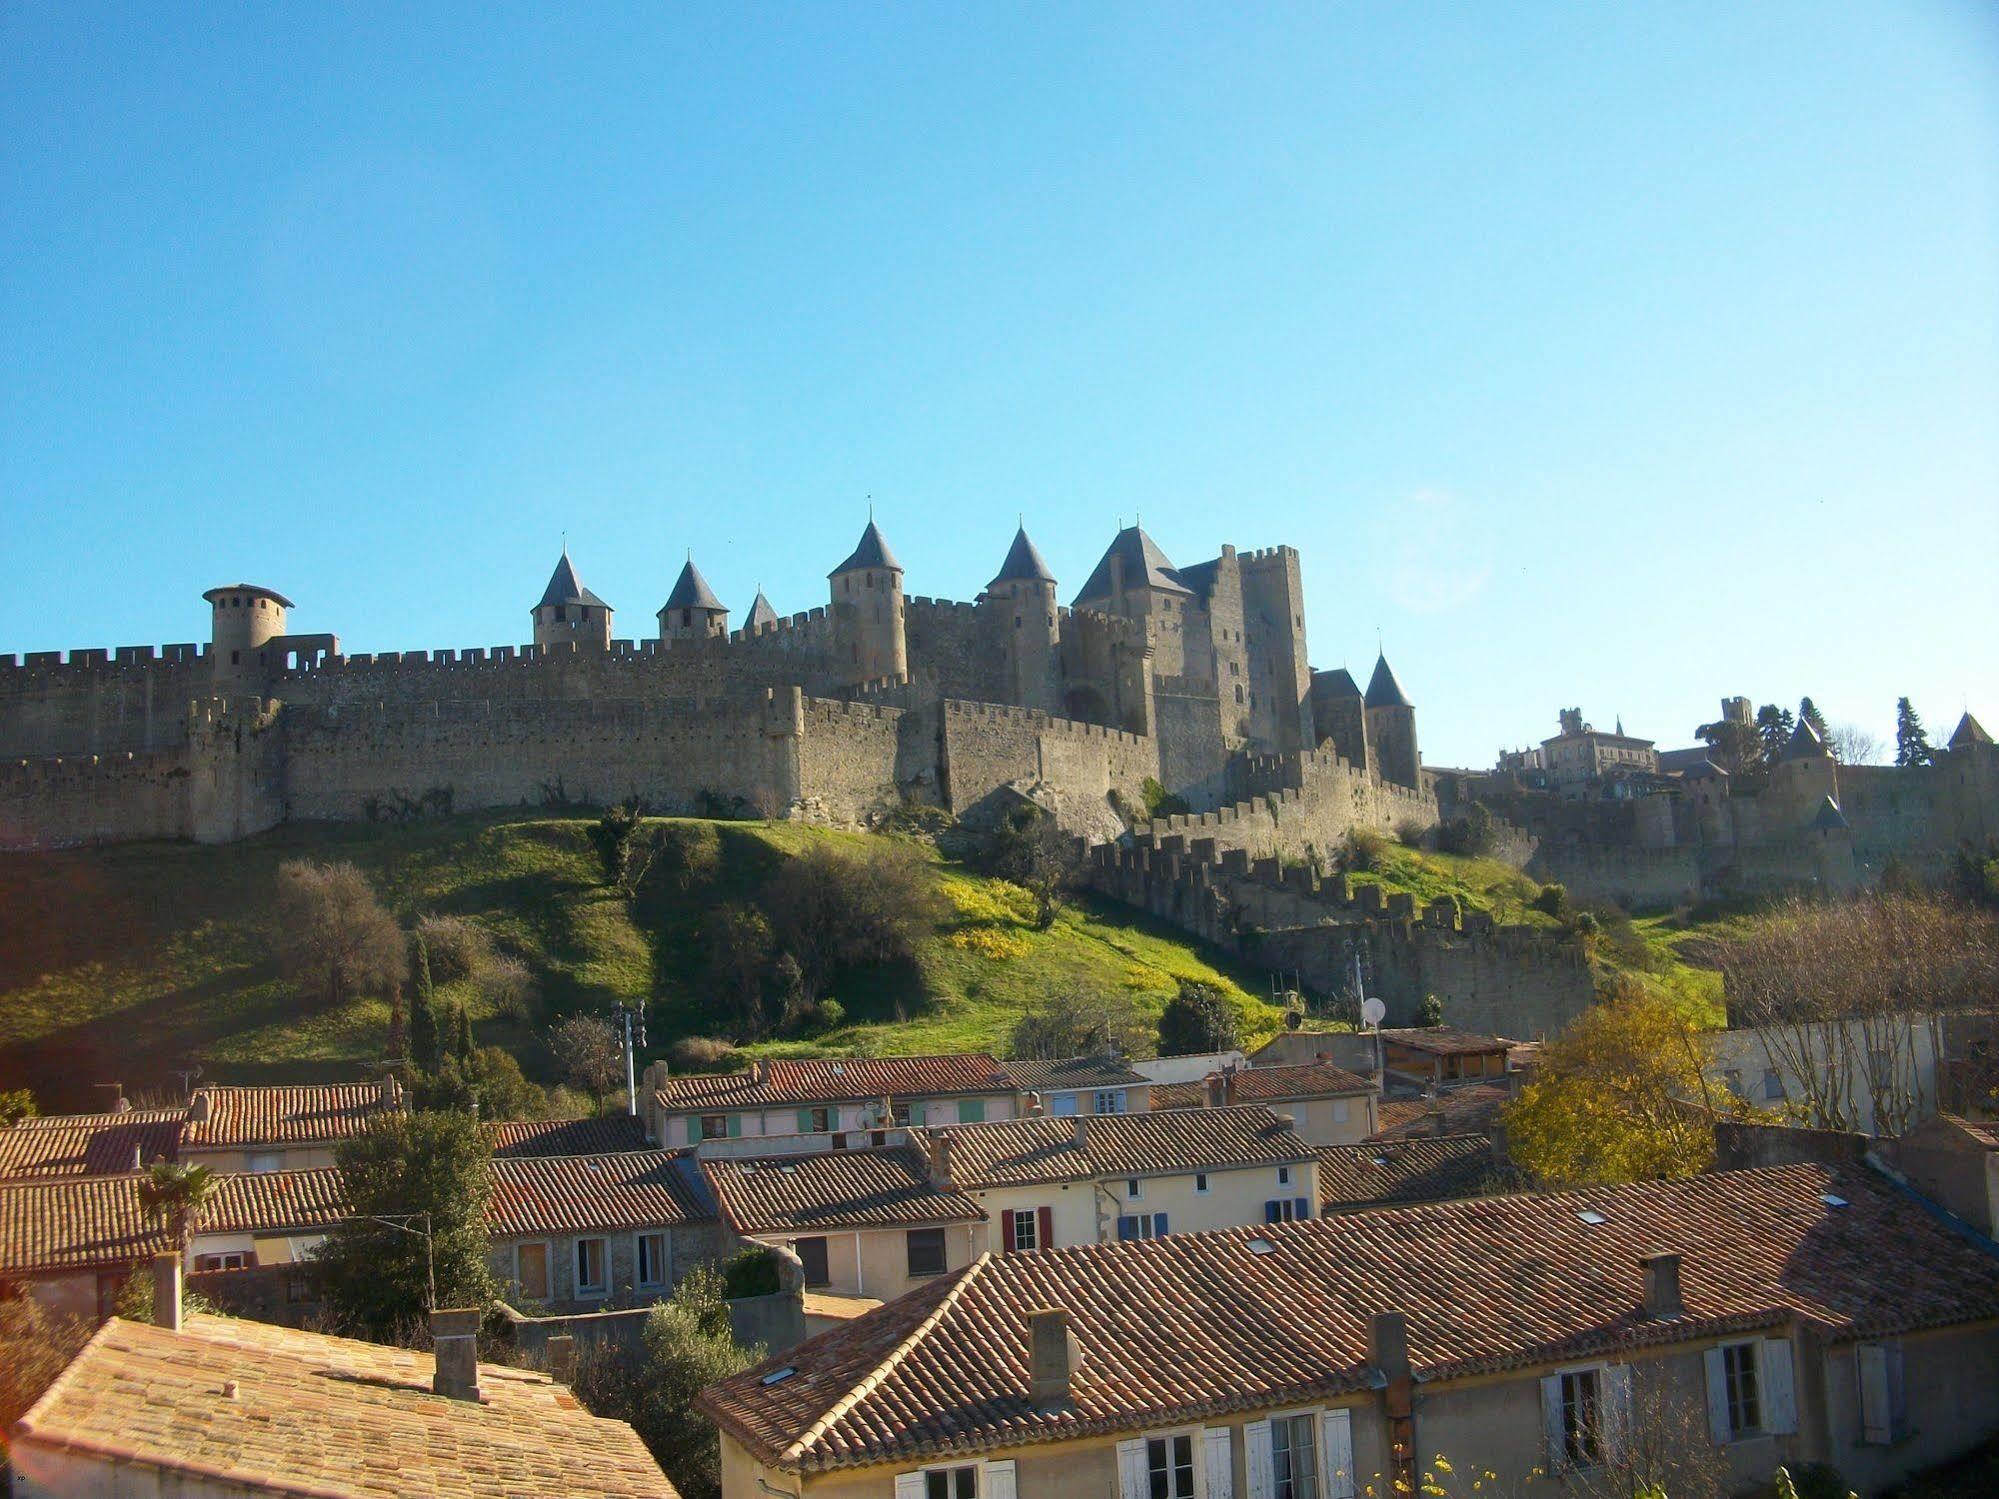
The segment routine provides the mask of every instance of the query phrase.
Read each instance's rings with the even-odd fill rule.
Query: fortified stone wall
[[[1240,742],[1225,727],[1224,711],[1211,686],[1176,677],[1160,677],[1155,684],[1153,705],[1159,764],[1158,777],[1163,784],[1197,810],[1222,806],[1228,798],[1228,763],[1234,745]]]
[[[1558,1029],[1594,999],[1594,980],[1580,946],[1535,928],[1498,928],[1486,912],[1459,913],[1451,901],[1419,911],[1413,897],[1338,877],[1321,882],[1308,869],[1217,847],[1204,837],[1183,851],[1106,844],[1092,851],[1090,871],[1096,887],[1275,972],[1295,975],[1312,992],[1331,994],[1345,990],[1357,955],[1369,977],[1369,990],[1386,1002],[1389,1024],[1415,1024],[1425,994],[1441,998],[1447,1021],[1514,1037],[1540,1036]]]
[[[163,647],[120,647],[114,652],[96,649],[0,656],[0,757],[86,756],[169,748],[184,742],[188,704],[211,693],[211,668],[200,647],[184,644]]]
[[[1155,746],[1148,738],[1026,710],[981,703],[946,701],[941,708],[940,745],[943,780],[949,792],[945,804],[952,813],[976,822],[994,815],[1002,805],[998,793],[1016,782],[1052,782],[1074,801],[1104,805],[1113,791],[1134,806],[1142,800],[1142,781],[1159,773]]]
[[[185,838],[191,836],[187,755],[184,747],[103,755],[10,761],[0,764],[0,849],[43,848],[128,839]]]
[[[970,603],[915,597],[905,601],[905,631],[910,677],[932,696],[987,702],[1009,701],[1005,648],[996,612]]]

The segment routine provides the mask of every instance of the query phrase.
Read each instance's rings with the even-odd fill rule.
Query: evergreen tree
[[[1896,757],[1894,763],[1897,767],[1906,768],[1929,765],[1934,762],[1934,749],[1929,743],[1926,730],[1908,696],[1902,696],[1897,703],[1896,738]]]
[[[1194,1055],[1233,1049],[1238,1043],[1235,1014],[1225,995],[1212,985],[1182,979],[1177,994],[1164,1006],[1159,1023],[1159,1055],[1164,1056]]]
[[[1822,743],[1828,743],[1830,738],[1826,721],[1809,696],[1801,698],[1797,716],[1799,720],[1810,724],[1812,728]]]
[[[463,1067],[471,1067],[474,1061],[475,1049],[472,1029],[467,1008],[462,1004],[456,1007],[454,1018],[453,1053],[458,1063]]]
[[[411,1061],[418,1074],[434,1074],[438,1069],[444,1048],[443,1024],[438,1012],[426,945],[419,936],[415,941],[416,965],[409,1020]]]
[[[1774,704],[1765,704],[1756,713],[1756,727],[1762,745],[1763,759],[1772,762],[1779,758],[1795,726],[1792,713]]]

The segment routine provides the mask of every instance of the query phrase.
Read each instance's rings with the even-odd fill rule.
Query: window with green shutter
[[[727,1120],[727,1138],[739,1138],[743,1132],[743,1117],[739,1114],[730,1114]]]
[[[960,1102],[959,1109],[959,1122],[983,1122],[986,1117],[986,1104],[984,1099],[967,1099]]]

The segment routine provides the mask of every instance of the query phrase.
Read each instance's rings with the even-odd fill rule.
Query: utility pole
[[[647,1046],[643,1009],[632,1007],[620,1002],[613,1009],[613,1021],[620,1025],[627,1073],[628,1112],[635,1117],[639,1112],[636,1095],[635,1049]]]

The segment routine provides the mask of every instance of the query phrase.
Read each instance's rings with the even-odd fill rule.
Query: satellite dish
[[[1362,1001],[1360,1013],[1363,1024],[1377,1028],[1385,1017],[1386,1011],[1384,1002],[1380,998],[1368,997]]]

